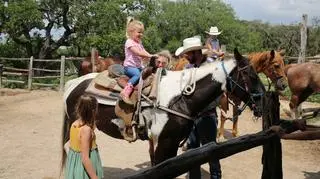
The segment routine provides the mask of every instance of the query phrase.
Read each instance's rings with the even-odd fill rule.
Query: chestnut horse
[[[94,72],[101,72],[108,69],[109,66],[115,64],[122,64],[122,61],[117,57],[111,57],[101,58],[98,53],[98,51],[95,51],[94,58],[94,63],[95,61],[94,68]],[[89,73],[92,73],[92,67],[91,56],[87,56],[81,63],[78,72],[78,76],[82,76]]]
[[[247,56],[250,62],[257,73],[264,73],[271,81],[274,85],[276,89],[280,91],[284,90],[287,86],[287,81],[284,69],[285,69],[284,62],[284,51],[276,51],[273,50],[269,51],[251,53]],[[238,136],[238,117],[244,109],[245,105],[243,107],[239,108],[241,101],[229,93],[225,93],[225,94],[221,96],[220,102],[221,116],[221,120],[219,131],[217,136],[219,141],[224,141],[224,125],[226,120],[229,119],[233,122],[232,134],[234,137]],[[227,112],[229,108],[229,99],[233,101],[233,117],[227,117]]]
[[[255,98],[255,94],[265,93],[265,89],[257,74],[249,63],[250,62],[235,49],[235,59],[231,59],[221,62],[219,61],[205,64],[196,69],[189,69],[182,71],[167,71],[167,74],[161,78],[159,85],[159,106],[152,106],[143,107],[141,111],[148,128],[148,132],[140,136],[140,139],[145,140],[150,136],[156,146],[155,152],[154,156],[150,156],[152,161],[157,164],[176,155],[180,142],[187,137],[191,130],[194,121],[202,110],[212,102],[226,90],[230,91],[245,103],[247,103],[257,116],[262,116],[262,98]],[[65,114],[62,137],[63,144],[69,140],[69,128],[71,123],[76,120],[74,105],[97,74],[98,73],[91,73],[78,78],[68,81],[66,85],[66,89],[64,94]],[[115,138],[124,139],[117,125],[112,120],[118,118],[115,113],[115,105],[116,101],[110,101],[109,105],[100,103],[98,107],[98,113],[96,117],[96,124],[97,128],[106,134]],[[193,92],[186,94],[181,86],[188,86],[191,78],[192,80]],[[65,158],[65,152],[62,157]]]
[[[290,104],[289,104],[291,111],[291,117],[295,119],[299,116],[298,113],[297,107],[304,101],[312,94],[315,92],[319,92],[320,90],[320,64],[312,63],[302,63],[300,64],[290,64],[285,67],[285,72],[287,76],[289,88],[290,88],[291,94]]]

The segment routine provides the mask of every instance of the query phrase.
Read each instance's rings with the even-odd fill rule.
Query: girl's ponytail
[[[126,37],[129,38],[129,32],[128,34],[129,28],[129,24],[134,21],[134,18],[130,16],[127,17],[126,30]]]

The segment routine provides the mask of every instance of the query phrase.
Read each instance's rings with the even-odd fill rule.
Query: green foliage
[[[67,0],[63,1],[41,0],[36,1],[32,0],[14,0],[9,2],[9,7],[0,6],[0,31],[9,35],[9,43],[0,46],[0,56],[12,56],[27,57],[31,56],[48,58],[56,57],[60,55],[87,56],[93,47],[97,48],[102,56],[117,55],[123,56],[123,46],[125,42],[126,17],[132,16],[142,21],[145,25],[145,31],[143,43],[148,52],[154,53],[162,49],[167,49],[173,52],[181,45],[184,38],[200,35],[204,41],[208,36],[204,33],[212,26],[218,26],[223,32],[219,37],[221,44],[225,44],[228,51],[232,51],[236,47],[243,53],[275,49],[286,49],[286,55],[297,56],[300,48],[300,32],[299,25],[272,25],[258,21],[242,21],[238,20],[232,7],[221,0],[178,0],[174,1],[164,0],[114,0],[110,1],[100,0],[93,1],[87,0]],[[307,55],[314,55],[320,53],[320,36],[319,17],[312,20],[313,26],[308,29]],[[50,30],[59,28],[64,36],[53,39],[52,36],[58,36]],[[67,46],[67,49],[59,49],[60,46]],[[12,48],[9,53],[5,50]],[[41,33],[38,29],[47,34]]]

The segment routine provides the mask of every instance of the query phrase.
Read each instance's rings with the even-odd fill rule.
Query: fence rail
[[[59,86],[59,91],[63,91],[64,86],[65,70],[66,60],[71,61],[80,61],[84,59],[85,58],[79,57],[72,57],[66,58],[65,56],[61,56],[61,59],[34,59],[33,57],[27,58],[6,58],[0,57],[0,63],[3,61],[29,61],[28,69],[9,67],[4,65],[3,63],[0,67],[0,87],[1,89],[3,83],[11,83],[26,84],[28,85],[28,89],[31,90],[33,85],[34,86],[38,86],[51,87]],[[47,62],[60,63],[60,69],[51,69],[37,68],[33,67],[34,62]],[[51,84],[49,83],[43,83],[33,82],[34,79],[60,79],[60,83]],[[57,75],[35,76],[35,71],[38,71],[52,73],[59,73],[59,75]],[[26,80],[8,79],[10,78],[8,77],[20,77],[28,79]]]

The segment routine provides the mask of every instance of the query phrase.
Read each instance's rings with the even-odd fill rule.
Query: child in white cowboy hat
[[[210,60],[214,60],[218,58],[223,58],[224,54],[225,53],[221,50],[219,41],[217,37],[219,35],[223,32],[221,30],[220,32],[216,26],[213,27],[210,27],[209,31],[205,31],[209,36],[206,41],[206,47],[209,49],[208,54],[209,54],[208,56],[212,59]]]

